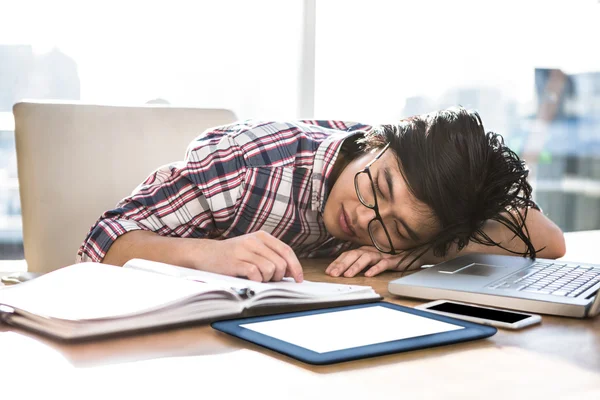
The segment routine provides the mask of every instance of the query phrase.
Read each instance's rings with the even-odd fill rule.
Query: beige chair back
[[[142,106],[138,107],[90,105],[78,103],[36,102],[18,102],[14,107],[17,160],[23,222],[23,236],[25,256],[29,272],[47,272],[73,263],[78,249],[92,225],[103,212],[113,207],[126,196],[156,168],[170,162],[183,159],[187,145],[205,129],[235,121],[236,117],[232,111],[222,109],[181,108],[166,106]]]

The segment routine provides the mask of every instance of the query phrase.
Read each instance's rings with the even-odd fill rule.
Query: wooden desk
[[[405,399],[474,399],[489,398],[600,399],[600,318],[585,320],[544,316],[542,324],[517,332],[502,330],[489,339],[467,343],[328,366],[310,366],[216,332],[206,325],[137,336],[71,345],[56,342],[4,326],[0,328],[0,392],[2,398],[101,398],[207,398],[241,399],[264,398],[268,399],[309,398],[376,399],[394,397]],[[335,279],[323,275],[327,260],[303,261],[306,279],[371,285],[389,301],[410,306],[419,302],[388,296],[387,281],[399,277],[399,273],[390,273],[374,278]],[[600,241],[600,231],[567,234],[568,252],[565,260],[598,262],[596,246]]]

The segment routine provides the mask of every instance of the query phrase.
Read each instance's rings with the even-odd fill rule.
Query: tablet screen
[[[375,306],[287,318],[239,325],[242,327],[304,348],[319,353],[323,353],[409,338],[463,329],[464,327],[404,312],[381,306]]]

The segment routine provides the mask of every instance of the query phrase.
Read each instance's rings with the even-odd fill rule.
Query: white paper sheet
[[[456,330],[463,329],[463,327],[407,313],[381,306],[375,306],[348,310],[246,324],[240,326],[319,353],[323,353],[374,344]]]
[[[0,289],[0,304],[5,304],[37,315],[70,320],[76,320],[117,317],[146,311],[213,290],[213,287],[194,282],[97,263],[82,263],[62,268],[29,281]]]

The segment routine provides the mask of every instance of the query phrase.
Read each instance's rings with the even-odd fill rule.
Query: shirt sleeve
[[[206,238],[215,237],[227,228],[234,215],[237,202],[241,194],[246,168],[242,152],[229,133],[238,128],[235,124],[206,131],[188,147],[184,161],[163,166],[155,171],[127,197],[113,209],[105,212],[92,227],[78,252],[77,261],[82,262],[88,261],[101,262],[112,244],[117,238],[130,231],[141,230],[151,231],[163,236]]]
[[[364,130],[370,130],[373,126],[356,122],[345,121],[331,120],[301,120],[302,123],[310,125],[314,125],[325,128],[351,132],[351,131]]]

